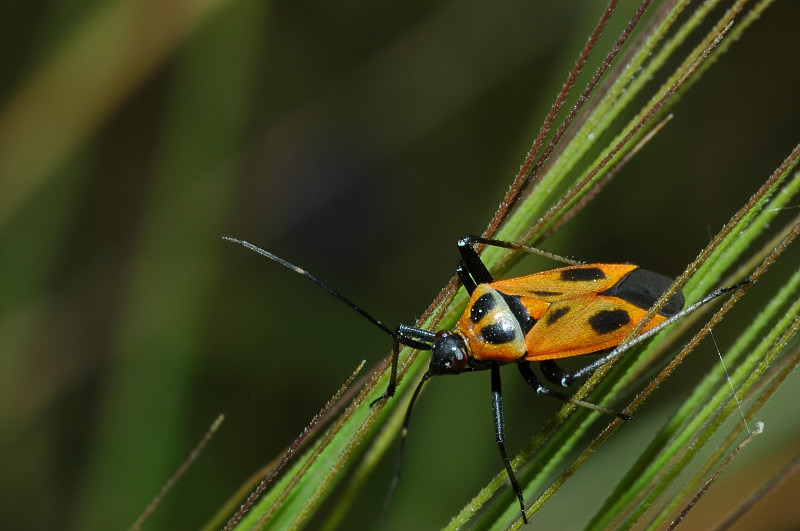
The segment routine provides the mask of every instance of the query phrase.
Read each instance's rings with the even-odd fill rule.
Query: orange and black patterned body
[[[479,362],[493,361],[503,363],[518,361],[544,361],[599,352],[619,345],[672,282],[671,278],[628,264],[587,264],[560,268],[525,276],[479,284],[473,292],[467,308],[453,331],[465,340],[469,357]],[[683,296],[679,291],[648,324],[645,331],[657,326],[682,309],[684,304]]]

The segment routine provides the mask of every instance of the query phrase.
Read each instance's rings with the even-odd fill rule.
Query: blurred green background
[[[247,239],[312,270],[387,323],[412,322],[454,272],[457,236],[482,231],[516,172],[552,100],[603,7],[602,2],[320,2],[63,0],[13,3],[5,7],[0,32],[0,476],[1,529],[122,529],[130,525],[220,412],[227,416],[221,430],[149,523],[148,529],[192,529],[202,526],[244,480],[285,448],[363,358],[370,367],[388,353],[389,340],[298,276],[219,238],[225,234]],[[675,118],[547,248],[586,260],[630,261],[675,276],[790,151],[800,137],[800,60],[795,40],[800,4],[784,0],[773,5],[674,108]],[[411,431],[403,476],[386,528],[439,528],[499,467],[489,412],[488,379],[477,375],[435,382],[420,401]],[[660,391],[538,518],[571,529],[605,497],[596,479],[621,474],[627,447],[653,431],[683,392],[680,380]],[[763,414],[767,429],[758,451],[704,500],[690,524],[699,529],[768,476],[800,447],[797,374]],[[523,383],[507,377],[509,449],[518,449],[559,404],[533,399]],[[351,513],[346,528],[375,525],[394,456],[386,458]],[[798,504],[776,501],[780,509],[762,507],[754,523],[776,516],[800,523]],[[636,4],[624,1],[597,54],[602,56]],[[688,379],[718,359],[708,346],[683,371]],[[773,276],[797,267],[796,249]]]

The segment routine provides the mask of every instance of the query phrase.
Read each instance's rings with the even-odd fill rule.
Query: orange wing
[[[541,361],[588,354],[615,347],[620,344],[646,313],[645,310],[616,297],[601,296],[594,293],[584,293],[570,299],[554,302],[526,335],[525,340],[527,353],[524,358],[529,361]],[[650,329],[665,321],[665,317],[659,314],[651,320],[645,330]]]
[[[608,290],[618,283],[620,279],[639,267],[631,264],[584,264],[555,269],[524,276],[495,281],[491,283],[491,287],[505,294],[537,299],[552,303],[575,297],[581,297],[589,293],[598,293]]]

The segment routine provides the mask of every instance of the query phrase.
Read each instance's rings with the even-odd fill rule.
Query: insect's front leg
[[[396,385],[398,366],[399,361],[400,343],[399,338],[395,335],[393,343],[393,347],[391,355],[391,365],[389,382],[386,389],[382,395],[370,403],[370,407],[374,407],[378,404],[391,397],[394,396],[396,389]]]
[[[399,354],[402,346],[407,346],[419,350],[430,350],[433,341],[435,337],[435,333],[404,324],[400,324],[392,335],[393,339],[393,346],[391,354],[391,365],[389,382],[385,392],[379,397],[371,402],[370,406],[372,407],[395,395],[396,390],[399,359]]]

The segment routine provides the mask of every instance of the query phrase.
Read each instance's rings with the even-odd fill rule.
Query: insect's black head
[[[429,368],[429,372],[434,375],[451,374],[457,374],[463,371],[468,363],[469,359],[466,342],[461,336],[455,333],[447,331],[438,331],[435,337],[432,348],[432,355]]]

